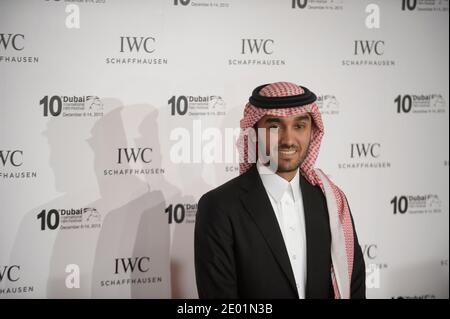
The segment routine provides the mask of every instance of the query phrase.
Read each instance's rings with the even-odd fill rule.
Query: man
[[[240,153],[240,171],[241,175],[202,196],[199,202],[195,228],[195,263],[197,287],[200,298],[365,298],[365,265],[348,204],[344,194],[322,171],[314,168],[324,130],[315,95],[304,87],[285,81],[256,87],[245,108],[238,145]],[[252,135],[248,133],[254,128],[265,134]],[[259,149],[258,156],[254,157],[255,149]],[[259,159],[255,165],[251,157]]]

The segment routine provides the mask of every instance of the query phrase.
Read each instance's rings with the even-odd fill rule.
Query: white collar
[[[280,201],[284,193],[290,189],[291,189],[293,193],[294,201],[302,200],[301,199],[300,182],[299,169],[297,169],[296,174],[293,179],[289,183],[287,180],[275,173],[268,167],[264,165],[257,161],[257,169],[264,186],[266,190],[277,202]]]

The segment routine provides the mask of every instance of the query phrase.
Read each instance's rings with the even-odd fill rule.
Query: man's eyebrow
[[[265,120],[265,123],[280,123],[281,121],[281,119],[277,117],[270,117]],[[293,120],[298,121],[309,121],[310,119],[311,118],[307,115],[302,115],[297,117]]]
[[[270,117],[270,118],[265,119],[265,123],[279,123],[282,121],[278,118],[274,117]]]
[[[304,120],[309,121],[310,119],[310,117],[306,115],[301,115],[303,116],[296,117],[295,120],[298,121],[302,121]]]

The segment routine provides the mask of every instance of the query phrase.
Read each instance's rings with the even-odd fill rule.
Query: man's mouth
[[[295,153],[296,155],[297,150],[295,149],[289,149],[281,150],[280,148],[279,153],[281,156],[282,157],[290,157],[294,155]]]

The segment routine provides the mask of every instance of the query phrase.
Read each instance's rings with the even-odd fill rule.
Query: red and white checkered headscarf
[[[350,286],[353,267],[354,249],[354,243],[353,228],[348,204],[345,195],[321,170],[314,167],[319,151],[322,138],[324,134],[324,127],[318,107],[315,102],[306,105],[282,108],[264,108],[253,106],[250,102],[245,105],[244,115],[240,122],[241,132],[237,142],[240,159],[240,174],[244,174],[253,164],[249,159],[255,159],[256,146],[254,141],[249,137],[248,133],[263,116],[268,115],[283,117],[298,116],[306,113],[310,114],[313,122],[311,138],[307,156],[300,166],[300,173],[313,185],[319,185],[326,197],[330,220],[330,227],[332,240],[331,247],[332,266],[331,273],[334,291],[336,298],[350,298]],[[287,82],[277,82],[265,86],[259,91],[259,95],[266,97],[285,97],[305,94],[302,86]]]

